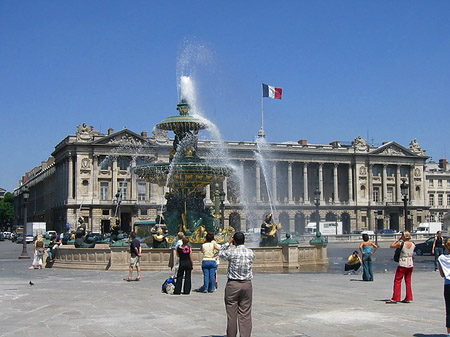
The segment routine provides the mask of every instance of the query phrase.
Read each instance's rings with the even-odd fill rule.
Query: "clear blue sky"
[[[335,140],[350,141],[359,136],[373,138],[375,143],[393,140],[407,147],[414,137],[434,160],[449,156],[450,64],[450,1],[444,1],[104,1],[26,1],[2,0],[0,4],[0,90],[1,144],[0,187],[12,191],[23,174],[49,157],[54,148],[66,135],[75,133],[77,126],[84,122],[103,132],[111,127],[118,131],[124,126],[133,131],[151,130],[161,120],[176,113],[179,75],[190,75],[196,80],[199,103],[205,116],[217,124],[225,140],[253,140],[261,125],[261,82],[283,88],[283,100],[264,99],[265,127],[267,141],[297,141],[304,138],[313,143],[328,143]]]

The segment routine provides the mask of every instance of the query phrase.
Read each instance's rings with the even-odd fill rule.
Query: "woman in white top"
[[[438,263],[440,275],[445,278],[444,287],[444,295],[446,311],[446,318],[447,336],[450,336],[450,255],[447,255],[441,254],[438,259],[439,265]],[[450,254],[450,240],[447,240],[444,245],[447,250]]]
[[[396,303],[400,301],[401,295],[401,287],[402,279],[405,278],[406,290],[406,296],[402,302],[405,303],[409,303],[413,301],[413,297],[411,285],[411,278],[413,270],[413,255],[415,246],[414,243],[410,242],[411,238],[411,234],[409,232],[405,231],[400,238],[391,244],[389,248],[401,248],[399,263],[395,274],[393,294],[392,298],[385,303]]]
[[[202,267],[204,278],[204,282],[203,286],[195,291],[204,293],[208,292],[213,293],[216,289],[216,274],[217,266],[216,257],[217,253],[220,248],[214,240],[214,233],[208,232],[206,236],[206,242],[202,245],[201,249],[203,254]]]

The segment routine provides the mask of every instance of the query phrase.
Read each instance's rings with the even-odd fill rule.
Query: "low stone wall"
[[[253,266],[254,272],[281,272],[310,271],[321,270],[328,265],[327,247],[322,245],[315,246],[309,245],[301,246],[293,244],[289,245],[282,245],[274,247],[259,247],[251,248],[255,254],[255,260]],[[55,261],[53,265],[54,268],[90,269],[101,270],[109,270],[124,271],[128,270],[130,257],[127,247],[112,247],[104,246],[93,248],[74,248],[74,246],[62,246],[57,249]],[[172,251],[169,249],[162,249],[142,248],[141,270],[146,271],[170,271],[169,264]],[[193,248],[194,268],[194,272],[201,272],[202,253],[199,248]],[[228,264],[222,260],[218,267],[219,273],[225,273]]]

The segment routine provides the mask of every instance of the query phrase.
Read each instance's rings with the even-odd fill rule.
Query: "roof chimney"
[[[113,128],[109,128],[108,131],[108,135],[110,135],[114,133],[114,129]]]
[[[442,158],[440,159],[439,160],[439,168],[446,170],[447,166],[447,162],[446,158]]]
[[[299,144],[303,146],[306,146],[307,144],[307,140],[305,139],[301,139],[298,141],[298,145]]]
[[[144,130],[141,132],[141,136],[143,137],[147,137],[147,132],[148,131]]]

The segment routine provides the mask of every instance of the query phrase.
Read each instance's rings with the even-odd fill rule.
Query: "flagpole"
[[[262,85],[261,102],[261,131],[265,130],[264,129],[264,90]]]

